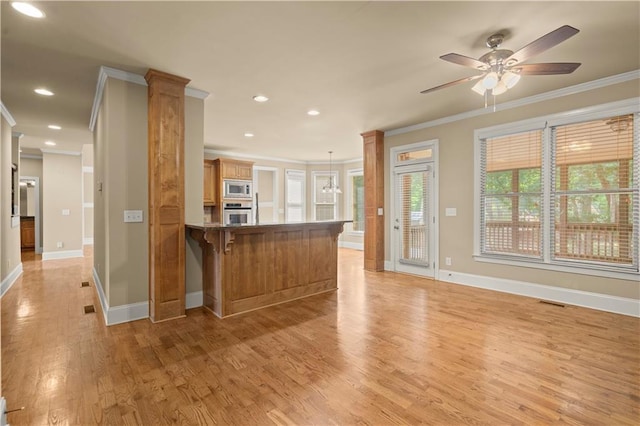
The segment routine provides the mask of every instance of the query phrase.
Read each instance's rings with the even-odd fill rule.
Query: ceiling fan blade
[[[481,70],[487,70],[489,67],[489,65],[476,59],[462,55],[454,53],[450,53],[439,57],[441,59],[457,64]]]
[[[514,61],[518,63],[525,61],[529,58],[553,47],[566,40],[579,32],[579,30],[568,25],[565,25],[549,33],[530,43],[514,53],[504,61],[508,64]]]
[[[569,74],[576,70],[582,63],[537,63],[535,64],[527,64],[517,65],[511,68],[511,70],[516,70],[522,75],[546,75]]]
[[[457,80],[424,90],[419,93],[423,94],[428,93],[434,91],[455,85],[478,79],[484,76],[484,74],[479,74],[481,75],[477,75]]]

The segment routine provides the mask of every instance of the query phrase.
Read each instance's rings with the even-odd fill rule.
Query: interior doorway
[[[39,177],[25,176],[20,176],[19,190],[20,196],[21,248],[23,252],[32,251],[38,254],[42,254],[41,228],[40,189],[40,181]]]
[[[437,197],[437,140],[392,148],[391,153],[391,174],[392,178],[391,191],[392,206],[391,213],[391,249],[393,270],[433,278],[437,276],[437,236],[438,232]]]
[[[253,211],[254,221],[257,217],[261,223],[275,223],[279,221],[278,198],[277,188],[278,176],[278,171],[276,167],[254,166],[253,173],[253,186],[255,194],[254,200]]]

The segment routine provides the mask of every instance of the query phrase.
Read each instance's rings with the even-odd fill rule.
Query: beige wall
[[[108,78],[104,89],[101,107],[99,111],[94,132],[94,198],[94,267],[101,283],[110,308],[148,301],[148,218],[147,103],[147,87],[115,79]],[[202,216],[203,171],[202,166],[203,158],[204,100],[187,97],[185,101],[185,218],[187,222],[201,222]],[[187,244],[187,293],[201,291],[201,271],[199,264],[199,247],[192,241]],[[123,223],[124,210],[143,210],[143,223]],[[102,192],[97,190],[102,183]]]
[[[439,140],[439,257],[439,264],[444,266],[444,257],[451,257],[454,263],[446,268],[456,272],[528,282],[629,298],[640,299],[640,283],[632,281],[575,274],[478,262],[473,260],[474,188],[474,130],[490,126],[567,111],[639,96],[640,86],[636,80],[586,92],[499,112],[491,113],[481,116],[385,138],[385,212],[389,211],[390,203],[389,151],[391,147],[435,139]],[[385,260],[390,261],[390,216],[385,216]],[[457,207],[457,217],[446,217],[443,210],[447,207]]]
[[[20,226],[12,227],[11,179],[12,167],[12,163],[17,163],[19,167],[18,151],[19,145],[17,137],[12,137],[11,127],[6,119],[2,115],[0,130],[0,164],[2,165],[0,173],[0,191],[2,212],[0,214],[1,221],[1,226],[0,271],[1,280],[4,281],[15,268],[19,266],[21,262],[20,257]],[[16,178],[20,173],[19,168]],[[19,193],[17,197],[19,200]]]
[[[204,100],[185,96],[185,219],[185,223],[195,223],[202,222],[203,214],[203,166],[204,154],[203,150],[204,142]],[[185,261],[185,284],[186,292],[190,293],[202,291],[201,249],[198,243],[191,238],[187,238]]]
[[[40,234],[39,239],[41,246],[43,239],[43,220],[42,216],[43,196],[43,192],[45,185],[42,172],[42,158],[21,158],[20,163],[20,176],[39,177],[39,203],[40,209],[39,226]],[[39,252],[41,252],[42,247],[35,249]]]
[[[81,160],[80,155],[64,155],[49,153],[43,153],[43,179],[47,182],[46,191],[43,191],[43,204],[42,208],[43,226],[43,259],[49,254],[53,255],[56,252],[82,251],[82,187]],[[69,215],[63,215],[63,210],[69,210]],[[62,243],[64,247],[57,247],[58,242]]]

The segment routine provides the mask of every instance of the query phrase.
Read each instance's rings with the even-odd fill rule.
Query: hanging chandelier
[[[325,193],[342,193],[342,192],[337,184],[334,184],[333,176],[332,171],[332,152],[334,151],[328,151],[330,157],[329,166],[329,179],[327,184],[322,187],[322,192]]]

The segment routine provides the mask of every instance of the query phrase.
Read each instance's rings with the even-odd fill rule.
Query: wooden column
[[[185,86],[190,80],[151,69],[144,75],[148,85],[148,135],[149,235],[149,316],[152,322],[162,321],[185,316],[185,234],[184,211],[184,117],[185,101],[184,96]]]
[[[383,208],[384,204],[384,133],[378,129],[361,134],[363,138],[365,213],[364,254],[364,269],[371,271],[384,271],[384,216],[377,211]]]

